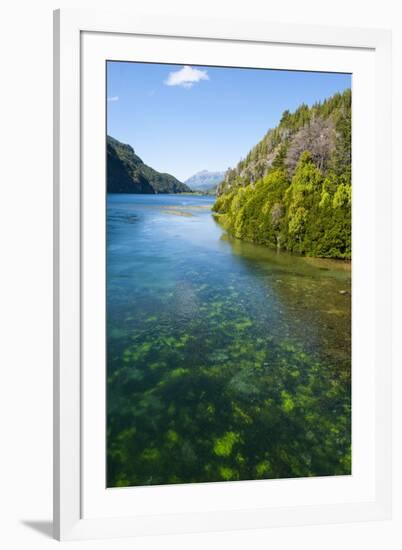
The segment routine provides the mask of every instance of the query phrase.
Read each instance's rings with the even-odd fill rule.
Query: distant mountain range
[[[225,176],[225,172],[214,172],[206,170],[203,170],[198,172],[183,182],[194,191],[202,191],[204,192],[212,190],[219,184],[223,181]]]
[[[136,155],[134,150],[130,145],[122,143],[111,136],[107,136],[107,193],[116,193],[149,194],[191,192],[191,189],[185,184],[178,180],[172,175],[158,172],[144,163],[141,158]]]

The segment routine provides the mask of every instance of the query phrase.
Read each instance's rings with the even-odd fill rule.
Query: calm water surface
[[[108,487],[120,486],[351,474],[350,429],[351,310],[349,266],[339,262],[301,258],[230,238],[213,218],[210,210],[215,198],[186,195],[108,195],[107,211],[107,441]]]

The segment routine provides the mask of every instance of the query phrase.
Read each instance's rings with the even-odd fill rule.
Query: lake
[[[229,237],[210,212],[215,197],[188,195],[113,195],[107,199],[107,487],[337,475],[349,475],[351,471],[351,266],[343,262],[298,257],[234,239]]]

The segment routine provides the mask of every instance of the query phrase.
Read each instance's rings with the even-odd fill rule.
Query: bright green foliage
[[[220,438],[215,441],[214,448],[214,453],[219,456],[225,457],[229,456],[232,452],[233,447],[236,442],[239,441],[239,435],[233,432],[227,432]]]
[[[229,231],[239,238],[267,245],[277,246],[280,240],[280,229],[284,215],[284,207],[285,192],[288,187],[288,182],[285,172],[278,168],[260,180],[253,186],[242,187],[235,193],[229,193],[218,198],[214,206],[214,210],[222,214],[222,221]]]
[[[270,462],[267,459],[266,461],[260,462],[256,467],[256,473],[258,478],[264,477],[270,474],[271,468]]]
[[[292,114],[286,110],[277,128],[269,131],[263,139],[235,169],[229,170],[218,191],[218,196],[213,208],[217,218],[232,235],[240,239],[311,256],[349,259],[351,254],[351,93],[349,89],[342,94],[336,94],[331,98],[310,108],[303,104]]]
[[[315,165],[309,153],[305,151],[301,156],[293,178],[289,181],[284,170],[276,169],[255,184],[240,188],[235,192],[220,196],[213,207],[219,214],[218,218],[229,232],[237,238],[302,254],[323,257],[350,258],[351,254],[351,185],[345,182],[345,178],[337,177],[333,172],[325,178]]]
[[[219,470],[220,475],[223,480],[228,481],[238,480],[239,478],[239,473],[237,472],[232,468],[226,466],[222,466]]]
[[[287,391],[283,390],[281,394],[282,400],[282,409],[283,409],[285,413],[289,413],[294,409],[295,405],[293,400],[291,396]]]

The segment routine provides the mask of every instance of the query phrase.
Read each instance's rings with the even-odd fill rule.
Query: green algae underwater
[[[108,195],[107,212],[107,487],[120,487],[166,484],[343,475],[351,475],[351,276],[349,264],[294,256],[236,240],[228,236],[210,214],[214,197],[183,195]]]

